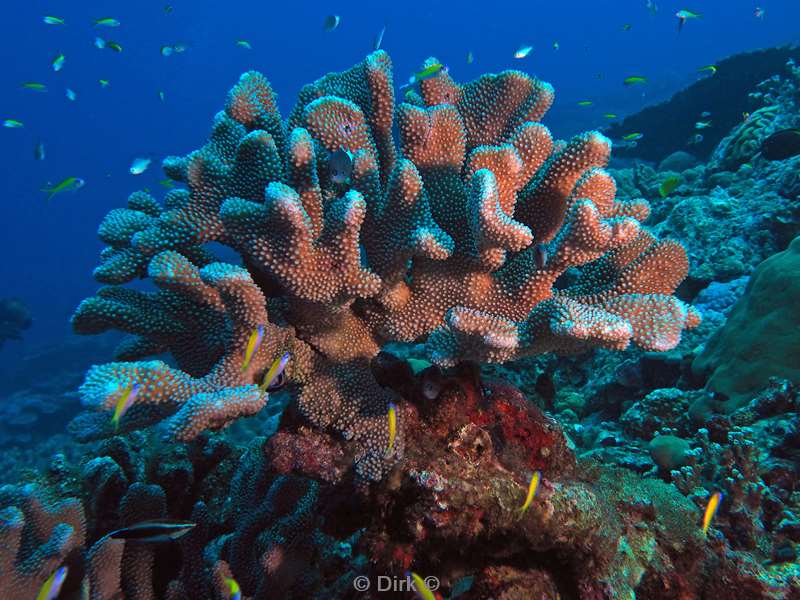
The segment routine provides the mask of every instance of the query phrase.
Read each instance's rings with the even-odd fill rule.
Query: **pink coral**
[[[81,391],[87,404],[108,410],[113,404],[108,395],[138,377],[146,380],[136,403],[172,405],[171,434],[183,440],[256,412],[266,401],[254,389],[271,361],[283,350],[292,352],[288,378],[300,387],[298,407],[312,424],[350,439],[359,474],[378,479],[403,452],[403,418],[395,454],[386,458],[388,402],[397,399],[374,381],[368,366],[384,342],[424,340],[431,359],[444,366],[467,360],[501,362],[543,352],[574,352],[595,347],[623,349],[632,341],[647,349],[666,350],[677,345],[682,330],[698,323],[697,312],[671,295],[688,268],[685,253],[677,242],[658,242],[640,225],[650,212],[644,202],[618,202],[613,178],[603,170],[610,156],[609,140],[594,132],[557,142],[539,121],[553,102],[553,87],[518,71],[508,71],[459,86],[446,71],[420,83],[420,95],[395,108],[391,60],[380,50],[344,73],[332,73],[303,89],[286,125],[281,121],[270,85],[260,73],[247,72],[233,89],[205,147],[182,158],[168,157],[164,166],[170,177],[186,184],[189,190],[172,191],[165,211],[147,196],[137,197],[107,217],[102,235],[109,245],[102,267],[102,280],[119,284],[147,271],[161,290],[155,295],[110,287],[79,306],[74,321],[77,330],[91,333],[117,326],[140,336],[122,355],[127,360],[166,350],[176,355],[180,371],[159,363],[118,363],[93,369]],[[224,243],[241,253],[245,269],[214,262],[198,246],[211,241]],[[239,369],[248,334],[257,325],[268,327],[266,342],[245,372]],[[352,174],[345,184],[332,178],[328,159],[343,149],[352,157]],[[574,286],[559,285],[565,272],[576,275]],[[391,134],[395,125],[400,137],[396,146]]]

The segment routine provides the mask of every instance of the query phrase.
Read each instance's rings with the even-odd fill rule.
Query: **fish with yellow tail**
[[[532,476],[530,481],[527,495],[524,504],[519,508],[521,516],[527,511],[531,504],[535,496],[541,479],[541,475],[540,471],[535,471]]]
[[[235,579],[231,578],[225,578],[224,583],[227,590],[229,600],[241,600],[241,591],[240,587],[238,583]]]
[[[706,535],[712,521],[724,497],[724,495],[720,492],[715,492],[709,499],[705,512],[703,520],[703,534]]]
[[[396,437],[397,427],[397,406],[393,403],[389,403],[388,416],[389,438],[386,454],[387,456],[391,454],[393,450]]]
[[[54,600],[58,597],[68,573],[68,567],[62,566],[51,574],[42,586],[36,597],[36,600]]]
[[[257,351],[263,341],[264,329],[263,325],[258,325],[252,332],[250,336],[246,347],[244,359],[241,370],[242,372],[246,371],[249,366],[253,356]]]
[[[118,429],[120,420],[129,409],[133,405],[140,390],[140,385],[136,383],[132,383],[123,390],[118,399],[115,406],[115,410],[111,420],[113,426],[116,432]]]
[[[431,590],[424,579],[415,572],[407,571],[406,576],[411,582],[412,587],[419,599],[424,600],[436,600],[436,596]]]
[[[266,373],[260,386],[261,393],[272,391],[281,387],[282,387],[281,377],[290,358],[290,353],[286,352],[279,358],[274,361]]]
[[[84,186],[85,182],[83,179],[76,177],[69,177],[54,185],[49,184],[40,190],[41,191],[48,194],[47,201],[49,201],[56,195],[66,191],[76,191]]]

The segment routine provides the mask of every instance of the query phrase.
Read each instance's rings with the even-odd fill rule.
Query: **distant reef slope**
[[[705,77],[676,94],[669,100],[647,108],[606,128],[604,133],[615,141],[627,134],[637,132],[644,134],[635,147],[614,147],[616,157],[638,158],[658,162],[677,150],[688,150],[700,159],[706,159],[721,140],[742,118],[742,113],[750,111],[753,107],[747,96],[759,82],[783,71],[788,60],[800,61],[800,48],[796,46],[783,46],[734,55],[716,63],[717,71],[713,76]],[[696,133],[695,125],[704,111],[710,112],[711,116],[712,126],[701,131],[703,138],[698,144],[686,145]]]

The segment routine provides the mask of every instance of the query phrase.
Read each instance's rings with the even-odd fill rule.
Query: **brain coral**
[[[543,352],[571,353],[594,347],[621,349],[633,342],[648,350],[667,350],[678,344],[682,330],[698,323],[698,314],[671,294],[687,273],[687,257],[679,242],[658,240],[640,224],[650,213],[645,201],[617,201],[614,180],[605,170],[611,142],[596,131],[558,142],[539,121],[553,102],[553,87],[516,70],[486,75],[460,86],[446,71],[422,82],[406,103],[395,106],[391,61],[381,50],[344,73],[332,73],[303,88],[287,122],[280,117],[272,89],[261,73],[246,72],[232,89],[204,147],[183,157],[168,157],[163,164],[167,174],[187,187],[170,191],[162,204],[143,192],[132,194],[126,208],[112,210],[100,226],[100,236],[108,245],[94,276],[108,286],[79,306],[72,320],[76,332],[94,333],[116,328],[135,335],[119,349],[118,362],[92,368],[80,392],[86,405],[109,412],[121,392],[134,381],[142,384],[129,422],[138,426],[169,414],[167,433],[188,440],[204,430],[222,428],[238,417],[256,413],[268,400],[256,387],[271,362],[288,350],[292,358],[286,371],[301,413],[315,426],[349,439],[358,474],[376,479],[403,451],[403,416],[392,455],[387,457],[389,402],[398,400],[374,381],[368,365],[386,340],[424,341],[432,361],[445,366],[465,360],[500,362]],[[216,262],[204,247],[209,241],[224,244],[241,254],[242,267]],[[343,150],[353,159],[349,180],[334,177],[329,158]],[[264,341],[243,369],[247,341],[256,326],[265,327]],[[159,287],[154,294],[119,285],[145,275]],[[169,351],[177,366],[143,358]]]
[[[757,391],[767,385],[770,377],[780,377],[796,382],[800,381],[800,346],[798,342],[798,328],[800,324],[800,236],[784,251],[776,254],[762,262],[754,271],[744,295],[734,307],[727,321],[706,344],[703,351],[695,360],[691,368],[699,373],[709,373],[708,387],[727,396],[726,409],[733,410],[753,399]]]

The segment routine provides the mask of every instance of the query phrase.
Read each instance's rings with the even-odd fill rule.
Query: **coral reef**
[[[744,295],[734,307],[727,321],[708,341],[693,363],[693,368],[696,372],[708,374],[708,388],[727,396],[726,408],[732,410],[749,401],[753,393],[765,386],[771,376],[782,377],[800,384],[800,357],[797,333],[800,322],[800,236],[791,243],[788,249],[765,260],[754,271]]]
[[[225,111],[217,115],[209,144],[185,157],[165,159],[166,174],[189,187],[167,193],[163,207],[145,192],[131,195],[126,209],[113,209],[100,226],[99,235],[108,246],[94,275],[109,286],[79,305],[72,322],[78,333],[96,333],[114,328],[136,335],[118,349],[119,362],[93,367],[80,391],[85,405],[109,411],[122,391],[136,381],[141,387],[124,430],[167,418],[166,433],[183,441],[259,411],[268,399],[256,386],[273,360],[289,351],[288,380],[296,386],[300,411],[312,425],[349,438],[358,475],[377,480],[403,453],[403,421],[393,456],[385,457],[388,436],[386,412],[393,395],[375,383],[368,366],[384,342],[424,340],[429,358],[443,366],[463,361],[502,362],[546,352],[573,353],[596,347],[623,349],[633,342],[648,350],[668,350],[678,344],[682,330],[697,325],[699,314],[672,294],[689,270],[685,252],[675,240],[659,241],[640,224],[650,213],[645,201],[616,201],[614,180],[604,171],[611,145],[601,134],[587,133],[567,142],[555,141],[539,121],[554,99],[551,86],[513,70],[459,85],[445,72],[422,82],[411,102],[395,107],[389,55],[378,50],[347,72],[331,74],[304,88],[286,124],[280,119],[271,87],[260,73],[247,72],[230,92]],[[240,252],[244,268],[215,262],[201,246],[216,240]],[[352,173],[346,183],[333,176],[328,160],[341,150],[352,160]],[[245,346],[254,328],[264,327],[264,342],[244,369]],[[149,294],[117,286],[138,276],[149,276],[160,290]],[[86,437],[110,435],[110,427],[95,419]],[[177,368],[144,357],[167,351],[174,357]],[[398,153],[391,132],[399,131]]]
[[[687,142],[696,134],[695,123],[703,119],[702,112],[711,111],[712,126],[702,131],[703,139],[689,147],[689,151],[705,161],[710,155],[717,156],[719,142],[741,123],[743,112],[753,112],[762,105],[751,93],[759,83],[783,70],[788,61],[800,61],[800,50],[794,45],[746,52],[727,57],[716,62],[717,70],[713,76],[704,76],[666,101],[646,108],[603,130],[605,134],[616,140],[631,132],[640,132],[645,135],[632,147],[621,147],[618,152],[619,156],[638,158],[658,163],[676,151],[687,150]]]
[[[348,71],[329,75],[304,88],[287,121],[280,119],[269,83],[257,72],[242,75],[202,149],[164,163],[169,176],[187,186],[168,192],[162,204],[140,191],[104,219],[99,234],[108,246],[94,275],[107,286],[80,305],[72,321],[78,333],[117,329],[133,335],[117,348],[117,362],[92,367],[79,393],[88,410],[69,426],[85,449],[80,460],[66,447],[40,473],[26,471],[21,485],[0,487],[0,582],[26,596],[59,565],[70,566],[64,597],[168,599],[229,598],[225,580],[235,578],[245,599],[407,597],[408,587],[378,593],[380,578],[406,586],[405,570],[437,578],[441,598],[663,598],[798,599],[800,526],[798,383],[770,377],[759,361],[777,348],[792,327],[762,343],[763,322],[791,320],[790,276],[800,241],[755,269],[799,234],[797,158],[773,163],[758,159],[723,170],[675,155],[661,166],[605,171],[609,142],[595,133],[555,142],[538,121],[552,102],[552,88],[513,70],[457,85],[446,72],[425,80],[395,108],[389,57],[378,51]],[[146,545],[108,538],[108,532],[152,517],[192,521],[196,527],[176,542]],[[733,401],[697,365],[723,348],[760,353],[732,376],[753,380]],[[116,431],[109,416],[121,392],[135,382],[142,389]],[[795,80],[783,76],[758,87],[768,105],[780,105]],[[271,364],[288,352],[287,376],[263,393],[258,387]],[[240,253],[241,266],[221,263],[204,248],[215,241]],[[702,533],[703,510],[715,490],[725,496],[706,536]],[[140,276],[152,279],[157,291],[140,292],[122,285]],[[389,404],[396,406],[397,437],[388,453]],[[542,477],[530,507],[520,510],[533,475]],[[664,198],[658,187],[671,175],[681,180]],[[246,360],[248,341],[261,327],[262,342]],[[24,414],[21,395],[2,415]],[[345,157],[353,163],[349,180],[338,171]],[[35,388],[29,397],[47,401],[49,388]]]
[[[718,145],[711,157],[709,166],[713,170],[722,170],[735,171],[739,166],[752,160],[759,152],[764,139],[776,131],[800,126],[800,100],[796,92],[800,85],[800,69],[791,58],[785,66],[784,73],[777,74],[761,82],[748,97],[752,106],[756,107],[742,123],[731,131]]]

